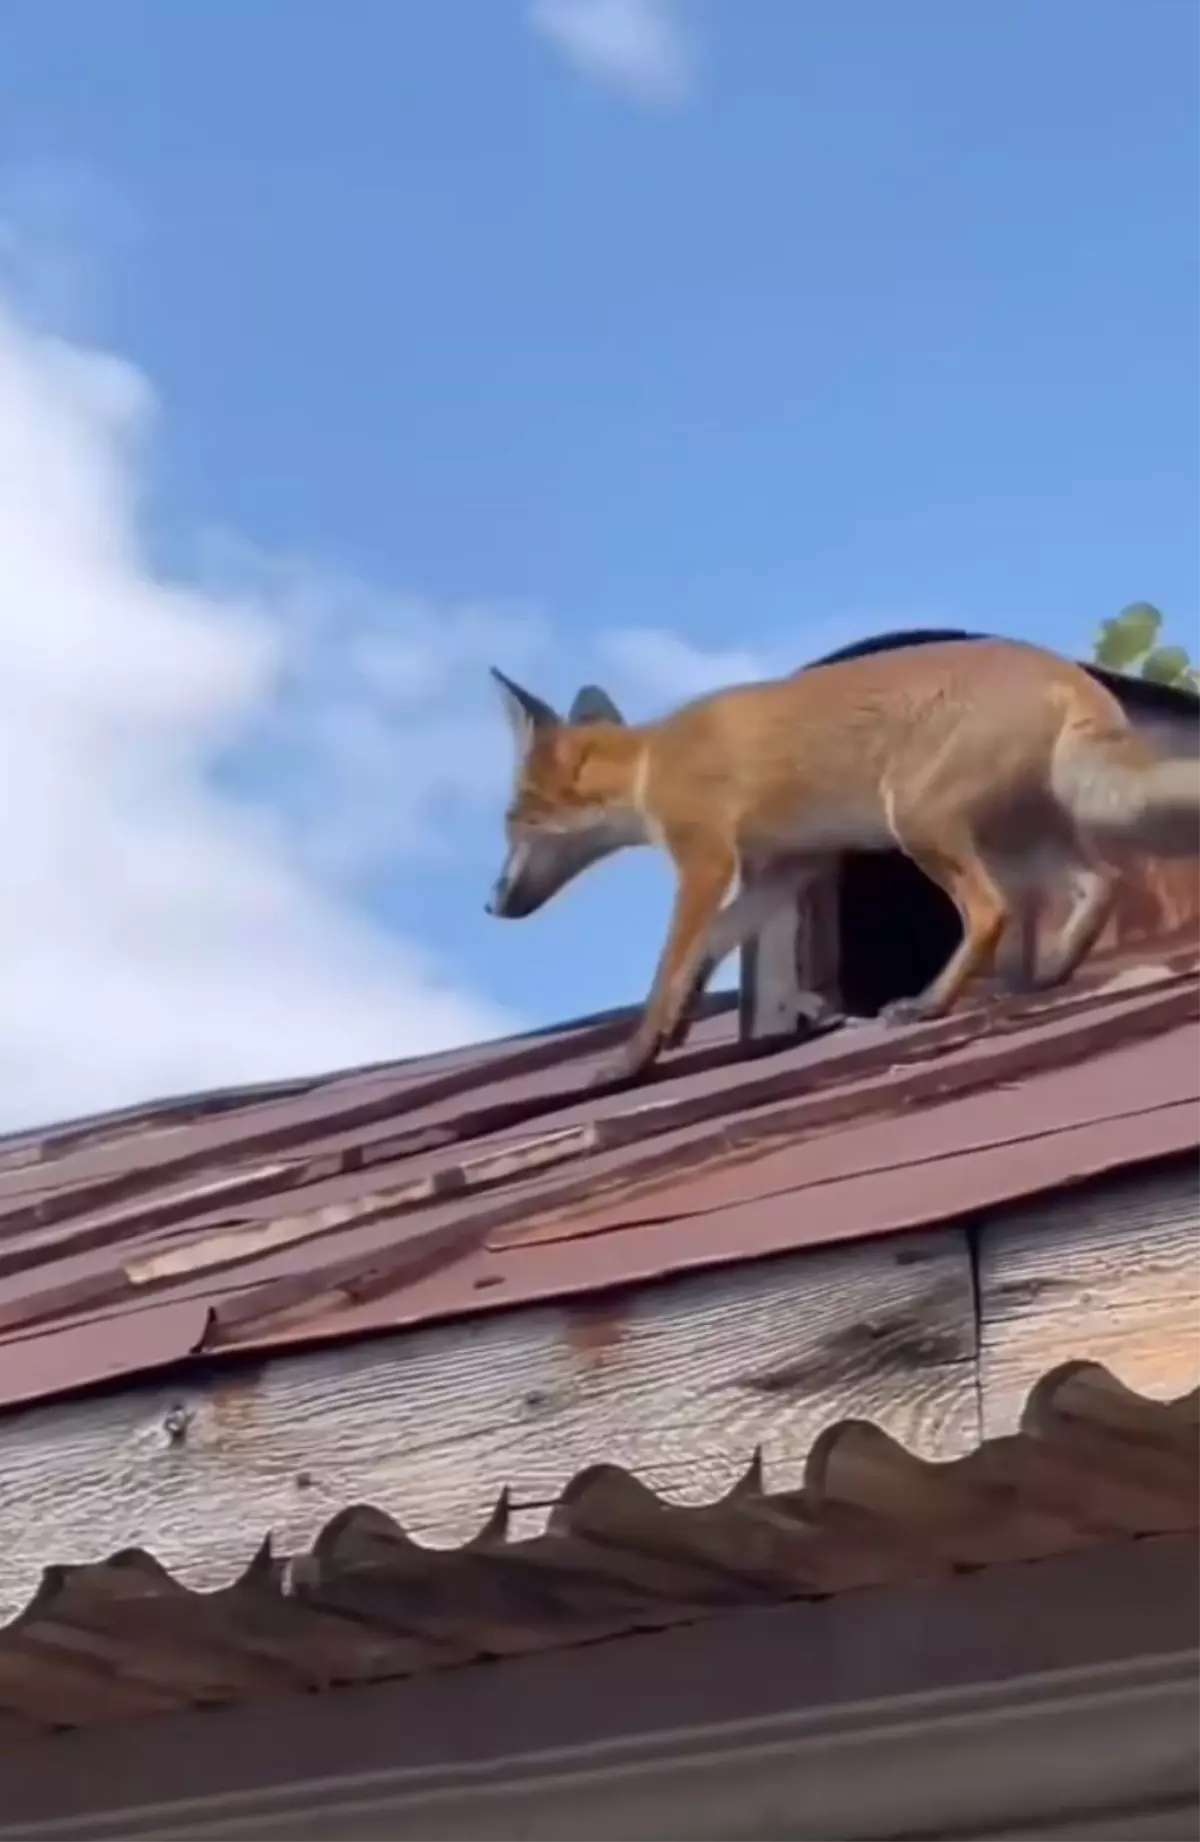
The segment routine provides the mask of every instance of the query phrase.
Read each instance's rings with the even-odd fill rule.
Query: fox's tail
[[[1200,855],[1200,759],[1163,757],[1136,730],[1064,733],[1055,751],[1051,778],[1055,795],[1083,830],[1101,842],[1107,838],[1162,857]]]

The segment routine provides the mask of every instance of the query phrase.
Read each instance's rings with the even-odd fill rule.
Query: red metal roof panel
[[[0,1404],[30,1401],[187,1359],[338,1336],[642,1280],[703,1262],[746,1260],[789,1247],[891,1231],[1200,1144],[1197,946],[1193,944],[1132,960],[1100,955],[1065,993],[965,1012],[939,1023],[892,1032],[871,1024],[749,1053],[735,1045],[731,1000],[713,1001],[688,1046],[634,1090],[593,1090],[588,1082],[629,1019],[611,1016],[446,1056],[137,1110],[0,1145]]]

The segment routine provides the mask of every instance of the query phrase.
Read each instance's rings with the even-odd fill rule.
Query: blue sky
[[[10,933],[29,1042],[0,1067],[0,1086],[48,1108],[410,1047],[640,996],[656,953],[669,890],[663,866],[639,857],[601,867],[535,920],[502,926],[481,907],[496,864],[510,760],[483,670],[492,657],[555,699],[597,673],[640,715],[747,667],[784,668],[859,633],[899,624],[969,624],[1081,650],[1102,618],[1145,596],[1194,644],[1198,595],[1198,15],[1190,0],[842,0],[356,0],[351,8],[250,0],[174,9],[143,0],[9,0],[0,19],[0,294],[10,327],[10,384],[28,413],[9,443],[40,549],[0,598],[0,660],[28,659],[27,626],[57,633],[51,559],[79,552],[73,622],[96,554],[123,559],[93,673],[139,785],[88,758],[95,884],[83,890],[69,837],[82,809],[47,743],[54,811],[5,841],[30,866],[26,934]],[[28,481],[67,477],[47,435],[47,366],[85,351],[96,372],[57,436],[91,480],[96,506],[67,492],[59,529]],[[83,1057],[65,1003],[33,1002],[31,959],[84,1002],[120,990],[128,1053]],[[37,680],[69,742],[81,703],[42,663]],[[168,898],[158,872],[169,836],[190,865]],[[162,660],[135,699],[121,676],[135,654]],[[62,836],[56,883],[30,836]],[[250,883],[255,857],[273,877],[271,906]],[[196,621],[178,652],[180,593]],[[154,697],[182,714],[167,738]]]

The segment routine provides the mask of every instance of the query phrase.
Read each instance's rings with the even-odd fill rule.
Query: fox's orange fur
[[[954,900],[963,922],[962,942],[924,994],[891,1008],[895,1018],[940,1016],[954,1004],[968,979],[992,962],[1008,930],[1028,976],[1045,985],[1068,978],[1097,939],[1112,907],[1116,877],[1105,847],[1129,845],[1166,856],[1200,852],[1200,766],[1162,758],[1133,729],[1116,698],[1079,666],[1027,644],[975,640],[880,652],[818,667],[786,679],[733,688],[691,701],[653,725],[566,722],[497,672],[519,745],[518,781],[507,819],[510,848],[542,832],[573,832],[604,821],[661,846],[674,861],[678,885],[670,928],[641,1022],[622,1058],[621,1072],[632,1075],[648,1065],[678,1030],[699,981],[833,852],[901,848]],[[1066,874],[1076,885],[1076,902],[1044,964],[1032,967],[1034,907],[1046,878]],[[739,877],[743,892],[722,907]]]

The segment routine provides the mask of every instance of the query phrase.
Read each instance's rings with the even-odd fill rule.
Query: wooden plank
[[[1156,1175],[1143,1174],[1048,1201],[995,1221],[982,1229],[979,1252],[980,1318],[980,1372],[985,1436],[1014,1431],[1030,1387],[1053,1365],[1076,1358],[1100,1361],[1130,1387],[1163,1400],[1188,1392],[1200,1382],[1200,1191],[1194,1163],[1186,1168]]]
[[[215,1587],[237,1575],[270,1529],[284,1552],[307,1546],[328,1517],[349,1503],[375,1503],[433,1544],[458,1544],[476,1531],[507,1484],[518,1507],[513,1533],[533,1533],[572,1474],[599,1459],[623,1464],[676,1501],[708,1501],[730,1488],[761,1444],[768,1488],[795,1487],[816,1434],[845,1415],[871,1418],[923,1456],[948,1457],[971,1449],[978,1437],[973,1280],[965,1236],[947,1229],[695,1275],[587,1307],[526,1310],[289,1358],[217,1378],[202,1388],[149,1390],[31,1410],[1,1421],[0,1615],[11,1615],[35,1588],[43,1562],[94,1560],[126,1545],[145,1546],[193,1587]]]
[[[795,903],[777,913],[742,947],[739,1021],[742,1038],[755,1040],[803,1031],[826,1010],[840,1007],[838,909],[839,872],[835,863],[806,889]]]

